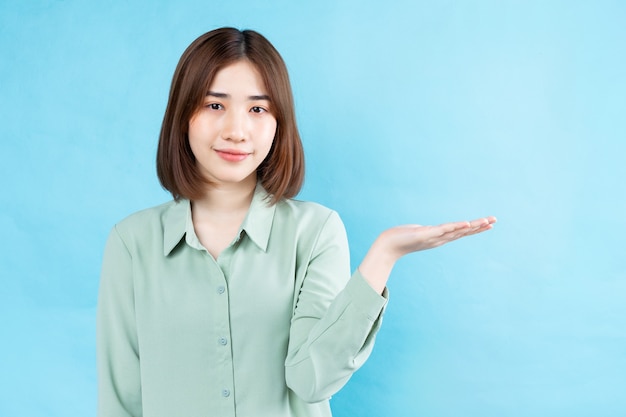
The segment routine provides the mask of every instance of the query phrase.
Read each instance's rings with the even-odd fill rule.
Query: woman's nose
[[[226,115],[224,123],[223,130],[222,134],[224,139],[228,140],[237,141],[241,141],[246,139],[246,120],[245,115],[241,114],[241,112],[233,111],[229,111]]]

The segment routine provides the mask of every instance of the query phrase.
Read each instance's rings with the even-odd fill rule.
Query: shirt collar
[[[190,206],[190,200],[182,199],[173,203],[165,213],[163,217],[164,239],[164,256],[168,256],[171,252],[179,243],[185,234],[187,227],[187,217],[190,216],[191,211]]]
[[[261,250],[266,251],[275,214],[276,206],[269,204],[270,197],[266,190],[258,183],[256,187],[249,211],[242,225],[242,228],[248,236]]]
[[[254,244],[265,252],[267,248],[274,217],[275,209],[275,205],[269,205],[269,195],[259,182],[256,187],[249,210],[242,224],[239,234],[244,231]],[[164,233],[164,256],[168,256],[172,251],[180,242],[185,235],[187,235],[187,242],[194,247],[200,245],[194,231],[192,222],[190,200],[182,199],[172,204],[169,209],[164,215],[163,221]]]

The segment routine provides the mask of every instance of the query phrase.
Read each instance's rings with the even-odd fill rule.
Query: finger
[[[498,220],[492,216],[490,217],[482,218],[473,220],[469,223],[470,227],[466,229],[460,229],[453,232],[450,238],[457,239],[463,237],[472,235],[484,232],[493,228],[493,224]]]
[[[470,222],[470,232],[475,232],[480,231],[489,230],[492,226],[498,220],[494,217],[492,216],[489,217],[481,218],[473,220]]]
[[[469,222],[471,227],[471,228],[475,228],[482,227],[486,225],[490,224],[490,222],[489,218],[478,218],[480,219],[476,219]]]
[[[445,223],[438,226],[433,226],[429,227],[433,237],[435,237],[441,241],[440,245],[463,237],[483,232],[492,228],[492,226],[497,220],[493,215],[488,217],[480,218],[470,221],[465,221]]]
[[[487,224],[480,227],[473,229],[472,229],[465,235],[468,236],[484,232],[493,228],[493,225],[491,224]]]
[[[473,230],[466,235],[468,236],[484,232],[493,228],[493,226],[492,225],[489,225]]]
[[[437,226],[432,227],[436,229],[443,235],[449,233],[454,233],[455,231],[470,228],[471,226],[470,222],[464,221],[459,222],[454,222],[442,224]]]
[[[457,229],[449,232],[437,237],[437,240],[440,241],[439,245],[459,239],[473,233],[473,229],[466,227],[462,227],[464,228]]]

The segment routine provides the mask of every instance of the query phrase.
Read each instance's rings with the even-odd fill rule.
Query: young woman
[[[369,357],[387,299],[386,283],[394,263],[405,254],[438,246],[453,240],[490,229],[495,221],[493,217],[436,226],[402,226],[387,230],[378,237],[356,271],[350,276],[348,245],[343,225],[337,213],[317,204],[292,200],[300,189],[304,174],[304,159],[287,71],[281,56],[265,38],[256,32],[224,28],[202,35],[184,51],[174,75],[158,147],[157,170],[162,186],[173,194],[172,202],[131,215],[113,228],[106,246],[102,271],[97,320],[99,392],[99,416],[192,417],[228,417],[331,416],[328,400]]]

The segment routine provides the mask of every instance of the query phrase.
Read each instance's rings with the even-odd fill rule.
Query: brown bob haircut
[[[271,196],[271,204],[275,204],[283,198],[292,198],[300,191],[304,177],[304,153],[295,118],[294,103],[286,65],[278,52],[267,39],[255,31],[230,28],[220,28],[204,34],[191,43],[182,55],[175,71],[161,129],[157,153],[157,174],[162,186],[171,193],[175,201],[184,198],[192,200],[201,198],[209,182],[201,174],[196,165],[196,161],[189,144],[188,136],[189,120],[202,105],[212,82],[218,71],[240,60],[247,60],[254,65],[261,75],[271,102],[272,113],[277,122],[277,130],[269,154],[257,169],[257,178]]]

